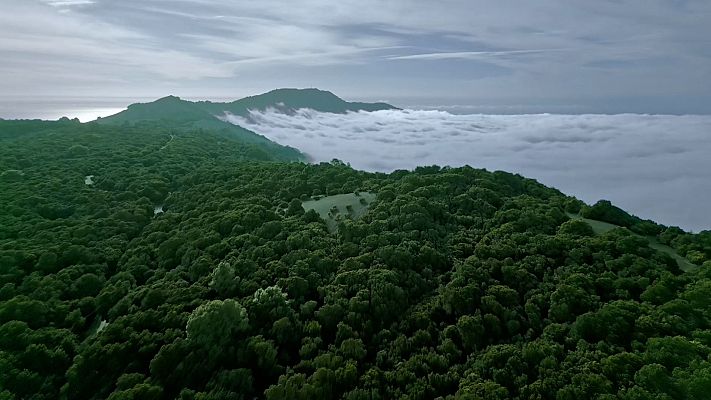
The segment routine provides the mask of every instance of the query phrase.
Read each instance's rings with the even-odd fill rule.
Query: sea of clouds
[[[387,172],[424,165],[456,166],[469,165],[473,167],[514,172],[537,180],[590,203],[606,199],[640,217],[694,231],[711,229],[709,202],[711,195],[711,116],[684,116],[628,114],[610,115],[557,115],[553,114],[519,115],[457,115],[442,111],[396,110],[335,114],[303,109],[289,115],[272,110],[251,113],[249,117],[227,116],[229,121],[259,133],[279,143],[299,148],[316,162],[340,159],[358,169]]]

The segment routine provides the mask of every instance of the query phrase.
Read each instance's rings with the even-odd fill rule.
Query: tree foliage
[[[387,174],[358,172],[342,162],[316,164],[284,163],[263,148],[208,130],[172,131],[159,125],[107,126],[66,121],[0,121],[0,398],[66,399],[433,399],[705,399],[711,386],[711,273],[709,232],[693,234],[639,220],[606,203],[583,207],[582,214],[629,226],[596,236],[583,220],[572,220],[565,215],[581,208],[580,202],[519,175],[469,168],[424,167]],[[333,234],[315,212],[303,212],[300,201],[311,196],[357,192],[377,193],[363,218],[344,220]],[[683,274],[675,260],[638,235],[652,235],[701,267]],[[86,185],[85,176],[93,175],[94,185]]]

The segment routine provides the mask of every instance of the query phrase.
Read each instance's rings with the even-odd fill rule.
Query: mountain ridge
[[[127,109],[116,114],[99,119],[98,122],[108,124],[134,123],[139,121],[156,120],[168,120],[182,122],[217,118],[229,114],[247,117],[250,111],[258,110],[262,111],[273,108],[285,113],[290,113],[301,108],[308,108],[323,112],[338,113],[386,110],[399,108],[383,102],[368,103],[362,102],[349,102],[337,96],[331,92],[313,88],[300,89],[292,88],[281,88],[257,95],[245,97],[231,102],[193,101],[186,100],[174,95],[169,95],[147,103],[136,103],[129,105]]]
[[[135,103],[128,106],[126,110],[110,116],[97,119],[96,123],[104,125],[117,125],[156,124],[176,130],[210,130],[222,134],[234,136],[245,142],[259,145],[270,151],[278,151],[289,155],[288,157],[295,161],[306,161],[308,157],[296,149],[276,143],[258,133],[227,121],[227,117],[236,115],[249,118],[250,112],[255,110],[262,111],[272,108],[284,113],[290,114],[301,108],[308,108],[323,112],[338,113],[392,109],[398,108],[385,103],[366,103],[345,101],[331,92],[313,88],[303,89],[286,88],[273,90],[262,94],[247,97],[230,102],[192,101],[186,100],[174,95],[169,95],[147,103]]]

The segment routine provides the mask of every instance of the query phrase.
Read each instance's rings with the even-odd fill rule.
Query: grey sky
[[[199,0],[2,0],[0,19],[0,96],[160,96],[170,93],[193,98],[229,97],[236,98],[280,87],[320,87],[350,99],[388,100],[399,105],[436,104],[502,108],[516,106],[522,111],[711,113],[711,2],[704,0],[548,0],[526,1],[432,0],[249,1]]]

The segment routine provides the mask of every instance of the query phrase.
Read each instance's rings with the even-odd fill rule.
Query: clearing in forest
[[[699,267],[692,263],[684,257],[683,257],[675,250],[669,246],[666,245],[659,242],[656,237],[648,236],[642,236],[635,233],[634,234],[647,239],[649,247],[667,254],[672,257],[683,271],[689,271]],[[595,234],[600,235],[608,232],[616,228],[620,228],[620,226],[613,224],[601,221],[585,218],[584,218],[578,214],[572,214],[568,213],[569,218],[583,220],[591,226]]]
[[[318,213],[320,217],[326,221],[329,231],[336,232],[338,221],[346,218],[357,219],[366,213],[369,206],[376,198],[375,194],[368,192],[359,192],[357,193],[341,194],[316,198],[302,202],[302,206],[306,211],[313,210]]]

